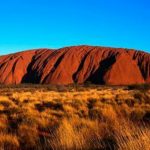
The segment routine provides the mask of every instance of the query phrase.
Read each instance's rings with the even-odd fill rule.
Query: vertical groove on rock
[[[40,49],[21,52],[4,56],[0,56],[0,83],[3,84],[35,83],[52,84],[64,84],[81,83],[90,82],[96,84],[111,84],[115,85],[126,84],[145,83],[150,83],[150,54],[144,52],[124,49],[93,46],[88,46],[85,45],[81,46],[75,46],[63,48],[58,50]]]

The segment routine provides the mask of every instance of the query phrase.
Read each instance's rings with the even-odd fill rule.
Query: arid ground
[[[5,150],[27,150],[31,149],[35,150],[64,149],[89,149],[112,150],[150,150],[150,86],[146,85],[132,86],[96,86],[90,85],[82,86],[72,85],[68,86],[32,85],[4,86],[0,85],[0,149]]]

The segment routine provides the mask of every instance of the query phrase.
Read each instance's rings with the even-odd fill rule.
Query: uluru
[[[105,85],[126,85],[133,84],[150,83],[150,54],[145,52],[127,49],[119,48],[115,48],[92,46],[86,46],[77,46],[67,47],[55,50],[51,49],[37,49],[25,51],[7,55],[0,56],[0,84],[20,84],[24,83],[47,84],[56,84],[66,85],[75,83],[82,84],[88,82],[95,84]]]

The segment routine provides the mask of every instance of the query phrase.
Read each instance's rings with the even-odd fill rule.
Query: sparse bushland
[[[134,90],[132,89],[136,90],[134,89],[142,91],[146,91],[150,89],[150,84],[132,84],[134,85],[129,85],[128,88],[130,90]]]
[[[89,87],[73,85],[66,86],[32,85],[8,86],[1,86],[0,87],[0,149],[9,150],[20,150],[36,149],[40,150],[59,149],[89,149],[112,150],[150,150],[150,88],[143,89],[137,87],[128,89],[128,87],[103,86],[87,85]]]

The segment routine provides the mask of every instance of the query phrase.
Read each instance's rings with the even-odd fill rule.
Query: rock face
[[[83,46],[76,46],[72,47],[68,47],[56,50],[42,49],[33,50],[2,56],[0,56],[0,84],[12,84],[29,83],[52,84],[64,84],[81,83],[90,82],[96,84],[124,85],[146,83],[150,83],[150,54],[143,52],[132,50],[101,47]]]

